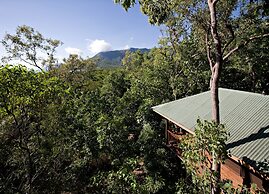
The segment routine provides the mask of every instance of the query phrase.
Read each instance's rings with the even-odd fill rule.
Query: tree
[[[13,60],[19,60],[27,64],[35,67],[42,71],[43,71],[42,66],[47,68],[51,68],[56,63],[56,59],[54,57],[55,51],[58,46],[62,44],[59,40],[55,40],[46,38],[44,38],[42,34],[35,30],[31,27],[23,25],[24,26],[18,26],[16,30],[16,35],[6,34],[4,38],[1,42],[6,50],[7,56],[3,57],[2,60],[5,64]]]
[[[268,4],[266,0],[246,1],[242,0],[234,1],[223,1],[215,0],[201,1],[195,0],[189,1],[167,0],[163,1],[149,0],[140,0],[139,3],[143,12],[149,16],[149,22],[158,25],[163,24],[167,26],[170,33],[179,38],[172,40],[177,42],[189,38],[192,34],[196,34],[196,38],[200,39],[199,41],[204,48],[204,53],[206,53],[211,72],[210,84],[211,96],[211,104],[212,120],[218,124],[220,123],[219,98],[218,89],[222,66],[233,54],[242,48],[248,46],[249,43],[269,36],[268,29]],[[218,161],[218,155],[212,152],[213,160],[212,170],[218,174],[215,181],[212,182],[212,193],[219,193],[220,191],[218,184],[220,177],[220,164]],[[114,3],[120,3],[126,10],[135,4],[136,0],[115,0]]]
[[[265,39],[264,41],[257,41],[249,43],[248,47],[243,48],[234,54],[233,57],[228,60],[223,68],[223,75],[226,75],[221,77],[220,83],[222,87],[226,88],[230,88],[242,90],[264,94],[268,95],[269,93],[268,88],[269,90],[269,82],[267,74],[268,74],[269,64],[267,59],[269,55],[269,39]]]
[[[224,161],[227,157],[227,153],[225,141],[227,140],[228,135],[227,131],[224,126],[224,125],[213,122],[205,121],[198,119],[197,124],[195,128],[195,135],[190,134],[180,142],[180,147],[182,151],[182,157],[184,158],[183,162],[185,163],[187,171],[193,176],[189,177],[192,179],[194,191],[198,193],[210,193],[211,187],[212,179],[216,178],[216,173],[210,169],[211,161],[209,157],[209,153],[215,152],[219,157],[218,159],[220,163]]]
[[[46,179],[43,172],[50,166],[46,163],[50,160],[52,146],[51,133],[55,132],[48,130],[48,127],[44,127],[44,121],[50,111],[51,116],[56,105],[60,103],[65,91],[63,86],[58,79],[48,77],[47,73],[38,73],[28,70],[24,67],[20,66],[12,67],[8,65],[0,68],[0,114],[1,125],[0,123],[1,152],[7,153],[1,163],[4,167],[4,173],[1,173],[1,191],[31,193],[35,191],[40,185],[36,183],[42,178]]]
[[[84,89],[82,88],[92,89],[96,88],[96,85],[99,85],[95,82],[96,80],[95,76],[96,66],[96,60],[94,59],[84,59],[80,57],[77,55],[71,55],[66,59],[64,59],[62,64],[61,64],[57,67],[51,69],[50,73],[55,76],[59,77],[62,80],[67,83],[75,90]]]

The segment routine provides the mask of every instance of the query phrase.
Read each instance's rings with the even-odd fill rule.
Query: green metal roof
[[[257,167],[257,162],[264,162],[265,159],[269,161],[269,96],[265,95],[228,89],[219,88],[220,110],[221,123],[225,124],[230,134],[227,143],[227,148],[233,156],[245,160],[254,167]],[[164,117],[192,133],[194,133],[194,126],[195,128],[197,118],[211,120],[211,104],[210,91],[191,96],[153,107],[153,110]]]

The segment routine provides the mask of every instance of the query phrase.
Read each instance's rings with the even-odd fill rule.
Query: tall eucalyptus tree
[[[202,1],[200,0],[193,0],[189,1],[183,0],[139,0],[142,12],[148,16],[150,23],[158,25],[164,24],[167,28],[168,32],[175,37],[172,41],[179,42],[193,35],[198,39],[202,49],[206,54],[211,72],[210,84],[212,111],[212,120],[219,125],[220,122],[219,97],[218,89],[222,68],[226,61],[235,53],[242,48],[247,46],[254,41],[269,37],[268,4],[267,0],[233,0],[229,1],[213,0]],[[213,160],[212,171],[217,174],[216,179],[212,184],[212,193],[221,193],[218,184],[220,180],[220,164],[219,160],[220,156],[212,152]],[[114,0],[114,2],[122,5],[126,10],[135,5],[136,0]]]

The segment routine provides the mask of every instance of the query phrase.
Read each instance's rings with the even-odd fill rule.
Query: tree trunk
[[[212,120],[217,123],[219,124],[220,122],[219,102],[219,96],[218,87],[219,77],[220,69],[219,67],[214,70],[218,72],[212,72],[212,74],[210,82],[211,100],[211,108]],[[214,67],[219,66],[216,63]]]
[[[219,72],[212,72],[212,75],[210,83],[211,97],[211,108],[212,120],[216,122],[216,123],[220,123],[219,101],[218,86],[219,76],[220,70],[218,67],[217,70]],[[214,176],[215,178],[212,182],[211,190],[211,194],[218,194],[220,193],[220,189],[218,184],[220,181],[220,163],[218,163],[218,159],[219,157],[216,153],[212,153],[212,173],[217,175],[216,176]],[[214,67],[216,67],[217,64],[216,63]]]
[[[211,72],[211,77],[210,84],[211,94],[212,120],[218,124],[220,123],[219,99],[218,86],[220,75],[223,60],[222,59],[222,50],[220,38],[218,34],[217,23],[216,8],[216,4],[218,0],[208,0],[208,5],[210,13],[211,24],[210,29],[211,29],[211,33],[215,46],[216,53],[215,56],[215,62],[209,61],[210,62]],[[219,157],[216,153],[212,153],[212,175],[216,175],[212,181],[211,192],[213,194],[219,194],[220,192],[220,188],[218,183],[220,182],[220,165],[218,161]]]

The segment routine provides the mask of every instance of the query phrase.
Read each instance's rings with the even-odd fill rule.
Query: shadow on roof
[[[247,137],[231,143],[228,143],[226,146],[227,149],[230,149],[246,143],[260,139],[269,138],[269,132],[264,132],[269,128],[269,124],[268,126],[262,128],[256,133],[254,133]]]

